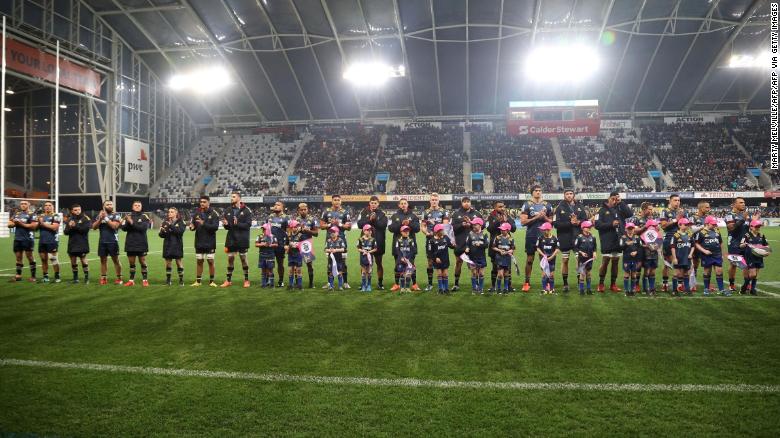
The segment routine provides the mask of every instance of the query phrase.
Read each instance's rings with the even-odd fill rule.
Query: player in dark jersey
[[[317,219],[309,214],[309,209],[307,203],[300,203],[299,202],[295,219],[301,226],[301,237],[302,241],[308,240],[312,240],[312,246],[314,238],[319,235],[319,223]],[[303,261],[307,267],[309,289],[314,288],[313,249],[312,250],[311,255],[303,254]]]
[[[33,256],[34,244],[34,231],[38,228],[39,224],[37,217],[34,212],[30,211],[30,204],[27,200],[22,200],[17,211],[9,217],[8,228],[14,230],[13,250],[16,260],[16,274],[12,281],[21,281],[22,277],[23,260],[23,256],[26,256],[31,274],[30,281],[35,283],[36,279],[36,263]]]
[[[500,201],[495,201],[493,210],[489,214],[486,221],[486,228],[490,237],[490,241],[493,241],[501,232],[499,228],[502,224],[507,223],[510,225],[510,235],[516,231],[516,226],[515,222],[507,213],[504,202]],[[498,267],[495,261],[495,257],[496,253],[491,248],[488,252],[492,262],[491,279],[491,288],[488,292],[493,292],[496,288],[496,282]],[[505,273],[505,277],[509,277],[510,289],[512,288],[511,275],[511,268]],[[501,290],[501,284],[499,284],[498,290]]]
[[[461,200],[461,207],[453,212],[451,219],[456,248],[454,252],[456,259],[454,274],[455,280],[451,291],[457,291],[459,288],[459,282],[461,274],[463,261],[460,257],[465,251],[465,243],[471,229],[471,221],[477,217],[481,217],[480,213],[471,206],[471,201],[468,196],[464,196]]]
[[[739,245],[743,249],[747,266],[746,271],[746,277],[740,292],[742,294],[748,292],[752,295],[757,295],[757,277],[760,271],[764,266],[763,258],[754,254],[752,250],[754,246],[766,247],[768,243],[765,235],[760,232],[762,224],[760,220],[756,219],[750,222],[748,231],[743,237]]]
[[[553,220],[553,209],[550,203],[542,199],[542,188],[538,185],[533,185],[531,192],[531,199],[525,202],[521,209],[520,217],[521,225],[526,227],[525,248],[526,255],[525,276],[525,281],[522,290],[526,292],[530,291],[530,279],[533,267],[534,259],[537,252],[536,246],[538,238],[542,233],[539,229],[543,223],[551,223]]]
[[[388,230],[393,233],[393,254],[398,260],[397,247],[395,244],[403,235],[402,229],[405,225],[409,227],[408,233],[411,240],[415,241],[415,250],[414,255],[416,256],[417,252],[416,241],[416,236],[420,229],[420,222],[418,217],[409,207],[408,200],[403,198],[398,201],[398,210],[391,216],[388,227]],[[411,283],[405,286],[415,292],[420,290],[416,280],[416,270],[411,270]],[[398,282],[401,273],[396,270],[395,275],[396,281],[390,291],[397,291],[403,287]],[[415,264],[415,260],[410,260],[413,266]]]
[[[635,234],[636,226],[634,223],[628,222],[625,227],[625,234],[621,236],[620,245],[623,250],[623,267],[624,273],[623,282],[625,294],[630,297],[635,295],[639,287],[639,273],[641,269],[642,257],[642,249],[640,237]]]
[[[481,218],[475,217],[471,222],[471,230],[467,237],[464,251],[473,263],[471,266],[472,280],[472,293],[484,294],[484,269],[487,265],[485,251],[491,247],[491,238],[482,229],[484,222]]]
[[[347,238],[346,233],[352,228],[352,222],[349,214],[342,206],[340,194],[331,196],[331,206],[323,211],[320,221],[320,228],[327,229],[334,226],[339,229],[339,235],[345,246],[342,256],[344,260],[342,276],[344,289],[351,289],[348,280],[348,268],[346,264],[347,254],[348,250],[347,246]]]
[[[276,249],[275,254],[278,276],[278,287],[283,287],[284,271],[284,259],[286,251],[283,244],[281,244],[286,239],[288,228],[289,217],[284,212],[284,203],[277,200],[271,208],[271,213],[267,219],[267,223],[272,224],[272,233],[280,244]]]
[[[744,251],[740,246],[743,237],[748,230],[750,221],[760,219],[757,214],[752,217],[747,213],[745,201],[741,196],[734,199],[731,212],[725,215],[724,219],[727,225],[727,250],[729,255],[744,255]],[[728,273],[729,277],[729,289],[732,293],[736,291],[735,280],[737,265],[731,262]],[[747,274],[747,270],[743,270],[743,279]]]
[[[711,210],[709,201],[700,200],[697,205],[697,211],[693,216],[689,217],[691,233],[695,243],[698,239],[698,234],[705,226],[704,222],[710,211]],[[694,281],[697,277],[699,264],[700,264],[700,256],[694,247],[694,251],[692,259],[692,268]],[[691,292],[697,292],[697,286],[695,282],[691,286]]]
[[[232,286],[232,277],[234,270],[234,263],[237,254],[241,263],[244,276],[243,288],[250,288],[249,273],[249,266],[247,260],[247,253],[250,241],[251,226],[253,219],[252,211],[241,200],[241,195],[237,192],[231,193],[231,205],[224,209],[221,222],[223,227],[228,231],[225,240],[225,248],[228,255],[228,264],[227,268],[226,279],[220,287],[224,288]]]
[[[449,285],[448,270],[450,265],[449,258],[449,249],[455,247],[448,237],[444,235],[444,224],[438,224],[433,227],[434,235],[426,241],[427,246],[426,251],[433,262],[433,267],[436,271],[438,282],[438,294],[449,294]]]
[[[325,243],[325,252],[328,258],[328,287],[331,292],[334,288],[334,277],[338,278],[338,290],[344,290],[344,279],[343,275],[346,263],[346,242],[342,236],[343,230],[336,225],[329,227],[329,237]]]
[[[492,240],[491,247],[495,255],[494,260],[497,266],[497,274],[495,291],[499,294],[505,294],[510,292],[509,278],[507,272],[511,271],[512,262],[512,258],[516,249],[514,240],[511,234],[511,225],[508,223],[504,223],[498,226],[500,233]]]
[[[180,216],[177,208],[172,207],[168,209],[166,220],[161,225],[158,235],[164,239],[162,256],[165,262],[166,280],[166,285],[171,287],[172,265],[172,260],[176,264],[180,287],[184,285],[184,270],[182,261],[183,257],[183,235],[186,230],[186,226]]]
[[[83,214],[80,204],[73,204],[70,209],[70,215],[65,221],[64,234],[69,236],[67,250],[70,260],[73,277],[72,283],[79,283],[78,276],[78,261],[82,262],[81,263],[85,284],[89,282],[89,270],[87,256],[90,251],[88,235],[91,221],[87,215]]]
[[[689,275],[691,266],[691,260],[694,249],[693,244],[692,235],[689,229],[689,221],[686,217],[681,217],[676,221],[677,230],[672,236],[670,240],[672,263],[675,270],[675,277],[673,281],[672,294],[676,296],[683,292],[687,295],[691,295],[689,279]]]
[[[549,275],[543,271],[542,275],[542,293],[551,294],[555,294],[554,283],[554,278],[556,258],[560,251],[558,238],[552,235],[552,226],[549,222],[545,222],[538,228],[543,234],[538,237],[536,247],[540,258],[546,257],[549,265]]]
[[[263,232],[256,238],[255,247],[259,248],[259,257],[258,266],[261,270],[261,288],[274,288],[274,274],[275,250],[280,245],[278,241],[271,231],[271,224],[267,223],[262,225]]]
[[[598,293],[604,293],[606,289],[604,282],[607,274],[607,270],[610,269],[610,292],[617,293],[622,290],[616,284],[619,272],[619,264],[622,251],[620,247],[620,237],[623,233],[626,220],[633,216],[633,211],[622,199],[618,192],[613,191],[609,194],[609,198],[603,203],[594,219],[595,228],[599,231],[599,244],[601,249],[602,261],[599,270],[599,282],[597,287]]]
[[[416,269],[415,264],[415,260],[417,253],[417,246],[416,239],[410,235],[412,228],[408,225],[402,225],[400,228],[400,236],[395,241],[393,245],[393,253],[395,257],[395,269],[396,281],[399,286],[398,291],[403,292],[409,292],[410,288],[413,284],[413,274]]]
[[[718,226],[718,220],[713,216],[706,216],[704,220],[705,227],[697,233],[695,244],[696,250],[699,256],[703,270],[704,291],[704,295],[709,295],[713,289],[710,289],[712,268],[715,268],[716,279],[718,291],[721,295],[730,296],[730,292],[724,289],[722,262],[722,238]]]
[[[564,293],[568,292],[569,255],[574,250],[573,245],[575,239],[580,233],[580,223],[590,218],[587,209],[579,202],[575,200],[575,192],[569,189],[564,191],[564,198],[555,209],[553,217],[553,224],[556,230],[560,245],[560,252],[562,260],[562,267],[561,271],[562,275]]]
[[[360,262],[362,278],[361,287],[361,292],[372,292],[371,281],[372,269],[374,262],[374,255],[378,249],[377,241],[373,236],[373,227],[369,224],[364,224],[362,228],[362,234],[358,241],[357,248],[360,255]]]
[[[575,238],[574,247],[577,257],[578,268],[577,266],[579,292],[581,296],[587,294],[592,296],[591,283],[591,272],[593,263],[597,258],[597,244],[596,239],[590,231],[593,226],[592,222],[587,220],[580,223],[581,233]]]
[[[61,282],[60,271],[58,259],[58,252],[60,220],[57,214],[55,214],[53,204],[50,200],[44,203],[44,210],[42,214],[38,215],[38,220],[39,240],[38,251],[41,261],[43,277],[42,282],[49,283],[48,267],[51,265],[54,272],[54,282],[57,283]]]
[[[668,291],[669,268],[668,264],[672,264],[673,252],[673,248],[671,244],[671,239],[677,231],[679,219],[684,218],[687,220],[687,214],[680,206],[680,196],[676,194],[669,195],[668,207],[661,212],[660,219],[660,228],[665,232],[663,243],[663,254],[665,262],[662,272],[662,279],[663,283],[662,288],[664,292]]]
[[[140,261],[142,278],[142,286],[146,287],[149,285],[148,278],[148,266],[146,260],[146,256],[148,252],[148,241],[147,232],[151,227],[151,220],[149,216],[142,212],[142,202],[137,200],[132,203],[132,211],[123,218],[122,230],[126,232],[125,243],[125,252],[128,258],[129,266],[129,279],[123,286],[133,286],[136,270],[136,259]]]
[[[384,290],[383,281],[383,255],[385,254],[388,219],[385,213],[381,210],[380,206],[379,199],[376,195],[372,195],[370,199],[368,207],[362,210],[359,214],[357,222],[358,227],[362,229],[366,225],[371,225],[374,232],[373,235],[377,243],[377,250],[373,256],[378,278],[377,287],[380,290]]]
[[[101,274],[100,285],[108,285],[107,274],[107,259],[110,255],[113,263],[116,277],[114,281],[115,285],[122,285],[122,267],[119,258],[119,243],[118,234],[122,219],[120,215],[114,211],[113,202],[109,200],[103,201],[103,208],[95,219],[91,228],[99,230],[98,251],[101,266],[100,270]]]
[[[655,284],[656,279],[655,272],[658,266],[659,250],[661,242],[660,236],[653,242],[641,239],[642,249],[642,266],[643,270],[642,281],[642,291],[651,296],[655,296],[656,293]],[[659,235],[658,222],[653,219],[649,219],[645,222],[643,233],[651,229],[654,235]]]
[[[439,195],[433,192],[430,196],[430,207],[425,210],[421,224],[421,230],[426,237],[426,249],[429,248],[428,242],[433,238],[434,234],[433,228],[439,224],[445,224],[449,223],[450,218],[449,214],[446,210],[439,206]],[[430,292],[433,288],[432,284],[434,269],[433,267],[434,261],[430,253],[426,251],[427,261],[427,267],[428,285],[425,289]]]
[[[196,262],[196,281],[190,286],[199,287],[202,283],[202,279],[204,260],[207,260],[209,271],[209,287],[218,287],[215,281],[215,264],[214,260],[216,247],[216,234],[220,224],[219,214],[210,207],[210,199],[207,195],[202,195],[199,200],[199,206],[192,215],[191,222],[188,227],[195,232],[194,243]]]

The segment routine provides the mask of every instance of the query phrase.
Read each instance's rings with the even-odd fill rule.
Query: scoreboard
[[[507,134],[517,136],[560,137],[594,136],[598,135],[600,127],[600,118],[598,100],[574,100],[572,101],[510,101],[507,111]]]

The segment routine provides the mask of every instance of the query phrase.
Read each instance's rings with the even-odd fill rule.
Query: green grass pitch
[[[423,294],[360,293],[356,250],[349,253],[351,291],[329,293],[319,288],[325,283],[325,257],[317,253],[315,291],[260,290],[256,249],[250,254],[252,288],[165,287],[160,238],[150,232],[151,250],[149,257],[151,288],[98,286],[99,262],[90,260],[92,281],[90,285],[5,283],[14,270],[10,239],[0,240],[0,360],[9,359],[292,375],[422,379],[458,381],[672,384],[731,384],[780,385],[780,257],[771,256],[759,278],[760,296],[657,298],[627,298],[620,294],[540,296],[538,265],[533,280],[535,293],[500,296],[472,296],[468,273],[463,274],[461,291],[451,296]],[[520,390],[488,388],[442,388],[207,378],[6,365],[0,365],[0,434],[61,436],[432,435],[440,436],[553,435],[776,436],[780,423],[780,393],[689,391]],[[194,280],[191,233],[186,234],[186,284]],[[224,280],[225,254],[217,254],[217,281]],[[780,229],[766,228],[770,244],[778,246]],[[391,262],[386,259],[386,286],[392,283]],[[425,286],[424,255],[416,260]],[[67,263],[63,268],[63,280],[71,279]],[[358,234],[348,236],[352,247]]]

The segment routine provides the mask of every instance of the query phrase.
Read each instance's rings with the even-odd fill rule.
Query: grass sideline
[[[0,359],[9,359],[236,372],[387,379],[410,378],[434,380],[555,383],[724,384],[780,385],[780,262],[772,255],[759,278],[760,297],[628,299],[621,294],[541,296],[537,293],[482,297],[462,291],[448,298],[431,294],[360,293],[356,251],[350,251],[350,291],[328,293],[318,288],[325,282],[325,257],[318,256],[316,290],[293,291],[260,289],[256,249],[250,255],[253,288],[166,287],[160,253],[149,254],[150,288],[97,286],[98,262],[90,261],[91,285],[6,283],[0,289]],[[780,394],[687,392],[511,391],[496,389],[329,385],[307,382],[262,382],[2,365],[0,371],[0,433],[47,435],[357,435],[561,435],[628,434],[774,436],[779,425]],[[14,274],[10,239],[0,240],[0,254],[6,254],[0,274]],[[188,254],[184,270],[189,284],[194,278],[194,259]],[[217,280],[224,279],[225,255],[218,253]],[[766,229],[771,244],[780,240],[780,229]],[[160,251],[162,240],[150,234],[151,251]],[[539,268],[534,266],[534,291],[540,289]],[[391,262],[387,260],[386,287],[391,281]],[[187,233],[185,250],[191,251],[191,233]],[[471,286],[467,272],[460,285]],[[417,267],[424,267],[424,256],[418,256]],[[71,278],[65,265],[64,280]]]

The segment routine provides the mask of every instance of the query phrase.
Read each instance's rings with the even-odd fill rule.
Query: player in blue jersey
[[[731,212],[725,215],[724,220],[727,226],[727,250],[729,255],[740,255],[744,256],[744,251],[740,244],[749,227],[750,220],[758,220],[759,216],[757,214],[752,217],[747,212],[744,198],[738,197],[734,199]],[[737,267],[735,263],[731,263],[728,271],[729,279],[729,289],[732,293],[736,291],[735,278]],[[747,270],[743,270],[743,279],[748,274]]]
[[[342,207],[342,203],[340,195],[333,195],[331,198],[331,206],[323,211],[320,221],[320,227],[324,229],[328,229],[335,226],[339,231],[339,236],[345,245],[342,257],[346,260],[348,251],[347,246],[347,238],[346,233],[351,229],[352,225],[351,218],[348,212]],[[343,265],[343,289],[350,289],[348,282],[348,275],[346,261]]]
[[[500,233],[493,240],[491,244],[491,248],[495,254],[494,258],[497,268],[497,272],[495,292],[499,294],[506,294],[510,292],[509,277],[508,272],[511,272],[512,258],[516,249],[514,240],[511,234],[511,225],[506,222],[499,225],[498,229]]]
[[[299,203],[295,220],[298,221],[301,227],[301,240],[303,241],[311,239],[313,244],[313,239],[319,235],[319,221],[309,213],[309,209],[307,203]],[[310,289],[314,287],[313,250],[311,255],[303,254],[303,262],[307,265],[308,281],[308,286]]]
[[[255,247],[259,248],[259,255],[258,266],[261,270],[261,288],[274,288],[274,273],[275,253],[276,249],[279,245],[278,241],[271,231],[271,224],[267,223],[262,225],[263,232],[256,238]]]
[[[623,250],[623,267],[624,273],[623,282],[625,294],[630,297],[635,295],[639,285],[639,272],[641,271],[642,257],[642,249],[640,237],[634,232],[638,228],[633,222],[628,222],[625,226],[625,234],[621,236],[620,245]]]
[[[683,216],[676,221],[677,230],[671,237],[670,242],[672,263],[675,270],[675,277],[672,284],[672,294],[676,296],[683,292],[687,295],[691,295],[689,277],[694,249],[692,235],[689,229],[689,220]]]
[[[671,239],[678,230],[678,223],[681,218],[687,219],[687,213],[680,207],[680,196],[677,194],[670,195],[667,208],[662,211],[659,220],[661,229],[664,231],[663,250],[663,255],[665,262],[662,272],[662,291],[667,292],[668,290],[669,268],[668,264],[672,264],[673,252],[673,248],[671,244]]]
[[[48,267],[51,265],[53,269],[55,278],[53,282],[58,283],[61,281],[59,264],[58,259],[58,252],[60,220],[57,214],[55,214],[53,204],[50,200],[44,203],[44,210],[42,214],[38,215],[38,223],[39,237],[38,252],[40,257],[43,277],[42,282],[49,283]]]
[[[450,265],[449,256],[449,248],[455,249],[455,245],[450,241],[449,237],[444,235],[444,224],[438,224],[433,227],[434,235],[429,239],[427,239],[426,250],[432,260],[432,265],[436,272],[438,280],[438,294],[449,294],[449,285],[448,270]]]
[[[530,291],[530,279],[533,267],[534,259],[537,252],[536,245],[538,238],[541,234],[540,227],[545,223],[552,223],[554,210],[550,203],[542,199],[542,188],[538,185],[533,185],[531,192],[531,199],[525,202],[521,209],[520,217],[521,225],[526,227],[525,248],[526,255],[525,280],[522,290],[526,292]]]
[[[706,216],[704,220],[704,228],[697,233],[695,244],[697,253],[700,254],[699,258],[703,269],[704,295],[709,295],[712,290],[710,287],[711,281],[711,273],[714,266],[716,277],[716,281],[719,293],[726,296],[731,296],[730,292],[724,289],[722,262],[722,238],[718,226],[718,220],[713,216]]]
[[[101,272],[100,285],[108,285],[107,274],[107,260],[109,256],[111,257],[114,267],[116,277],[114,281],[115,285],[122,285],[122,267],[119,258],[119,242],[118,235],[122,220],[122,216],[115,212],[112,201],[106,200],[103,204],[103,208],[93,222],[91,228],[99,230],[98,247],[98,255],[100,259],[100,274]]]
[[[295,220],[288,221],[288,228],[284,247],[288,257],[288,266],[289,270],[288,285],[288,290],[296,289],[301,290],[303,285],[301,269],[303,262],[303,257],[300,248],[300,244],[302,240],[301,224]]]
[[[705,220],[711,210],[710,203],[704,200],[700,200],[697,205],[697,212],[690,217],[689,218],[692,236],[695,243],[698,239],[698,234],[705,226]],[[698,270],[700,263],[700,253],[695,249],[693,255],[692,262],[693,278],[697,279]],[[697,292],[697,286],[695,282],[691,286],[691,292]]]
[[[334,288],[334,280],[338,279],[338,290],[344,290],[344,279],[343,275],[346,263],[346,242],[341,235],[343,230],[336,226],[333,226],[328,229],[328,238],[325,243],[325,252],[328,258],[328,289],[332,291]]]
[[[429,248],[428,242],[433,238],[434,234],[433,228],[437,225],[449,223],[450,219],[449,213],[439,205],[439,195],[433,192],[430,196],[430,207],[425,210],[421,224],[421,230],[426,237],[426,249]],[[433,288],[432,283],[434,271],[434,261],[430,253],[426,251],[427,261],[427,269],[428,285],[425,290],[429,291]]]
[[[12,281],[21,281],[22,277],[23,260],[23,256],[26,256],[31,274],[30,281],[35,283],[36,279],[36,263],[33,256],[34,244],[34,231],[38,228],[39,224],[37,217],[34,212],[30,210],[30,204],[27,200],[22,200],[17,211],[13,212],[10,216],[8,224],[8,228],[14,230],[13,250],[16,260],[16,274]]]
[[[596,239],[591,232],[593,225],[591,221],[586,220],[580,224],[581,234],[576,237],[573,245],[577,256],[577,266],[579,291],[580,295],[592,295],[591,282],[591,272],[593,264],[597,257],[597,243]]]
[[[484,294],[484,270],[487,264],[485,251],[490,248],[491,240],[489,236],[483,230],[484,220],[476,216],[471,222],[471,230],[466,238],[465,251],[472,263],[471,267],[472,281],[472,293]]]
[[[549,275],[546,271],[542,273],[542,293],[551,294],[555,294],[554,281],[556,262],[556,258],[560,251],[560,245],[557,237],[552,234],[552,225],[547,221],[538,228],[542,233],[537,239],[536,249],[540,258],[547,258],[549,269]]]
[[[284,212],[284,203],[277,200],[271,208],[271,213],[268,217],[266,222],[272,225],[271,232],[280,244],[275,250],[275,254],[278,276],[278,287],[282,287],[284,285],[283,281],[284,277],[284,265],[285,249],[282,243],[285,241],[287,234],[289,218]]]
[[[360,255],[361,277],[361,292],[372,292],[371,281],[372,270],[374,263],[374,256],[378,249],[377,241],[373,236],[373,227],[369,224],[364,224],[362,228],[362,233],[357,244],[357,248]]]
[[[749,230],[743,237],[739,245],[743,249],[747,266],[746,270],[746,276],[740,292],[742,294],[748,292],[752,295],[757,295],[757,277],[760,271],[764,266],[763,258],[754,252],[754,247],[764,248],[768,246],[766,236],[759,231],[762,226],[761,220],[756,219],[749,222]]]

